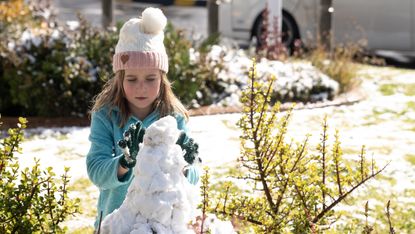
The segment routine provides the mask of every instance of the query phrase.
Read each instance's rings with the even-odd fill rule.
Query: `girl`
[[[163,29],[168,21],[160,9],[148,8],[143,11],[141,19],[133,18],[126,22],[121,29],[113,60],[113,69],[115,76],[106,83],[101,93],[97,95],[92,109],[90,141],[91,145],[86,161],[89,178],[99,188],[100,192],[97,208],[98,213],[94,228],[98,228],[99,219],[104,217],[120,206],[125,198],[129,186],[132,180],[132,169],[135,164],[135,156],[139,149],[135,149],[132,155],[116,144],[125,138],[125,132],[136,132],[128,137],[135,145],[142,140],[142,132],[134,128],[146,128],[158,119],[167,115],[172,115],[176,118],[178,128],[187,132],[185,123],[189,117],[187,111],[173,93],[166,75],[168,71],[168,60],[163,43],[164,37]],[[192,166],[188,166],[186,175],[190,183],[196,184],[199,178],[198,171]]]

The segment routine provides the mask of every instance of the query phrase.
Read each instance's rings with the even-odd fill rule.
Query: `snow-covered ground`
[[[368,98],[356,104],[344,106],[336,106],[314,109],[295,110],[289,126],[289,134],[297,141],[302,141],[307,133],[311,134],[311,146],[316,146],[322,129],[321,125],[324,115],[328,116],[329,126],[331,134],[337,128],[340,132],[342,146],[346,154],[356,155],[362,145],[366,145],[368,158],[372,156],[380,167],[390,162],[383,175],[397,181],[397,183],[371,181],[372,185],[379,186],[380,190],[393,191],[397,197],[396,202],[407,202],[407,204],[415,204],[415,198],[402,196],[404,190],[410,190],[415,191],[415,155],[414,151],[415,141],[415,71],[385,68],[367,67],[360,73],[364,80],[362,88]],[[72,183],[76,183],[83,179],[87,180],[85,157],[89,148],[88,136],[89,132],[89,127],[75,128],[33,129],[26,131],[27,138],[22,145],[23,151],[20,161],[22,167],[33,165],[33,157],[39,158],[43,167],[52,166],[57,174],[62,174],[65,166],[72,168],[69,173],[72,177]],[[200,145],[200,155],[203,160],[203,164],[210,167],[212,171],[225,166],[232,166],[239,155],[239,129],[235,126],[241,114],[226,114],[222,115],[200,116],[191,117],[188,126],[191,130],[191,134]],[[76,196],[94,198],[90,207],[83,207],[84,214],[71,221],[70,229],[82,226],[92,226],[94,218],[94,207],[98,192],[92,184],[82,191],[76,191]],[[379,90],[393,90],[388,95]]]

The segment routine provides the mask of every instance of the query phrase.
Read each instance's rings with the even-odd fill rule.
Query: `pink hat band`
[[[157,68],[167,73],[168,71],[168,59],[167,54],[159,52],[153,51],[127,51],[125,52],[116,53],[113,57],[113,69],[114,73],[120,70],[126,69],[139,68]]]

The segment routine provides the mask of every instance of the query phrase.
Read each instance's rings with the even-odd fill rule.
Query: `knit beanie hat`
[[[164,33],[163,31],[167,23],[167,19],[160,9],[151,7],[145,9],[142,13],[142,18],[133,18],[127,21],[121,28],[118,42],[115,49],[115,53],[113,57],[113,69],[114,73],[122,69],[135,68],[157,68],[167,73],[168,71],[168,59],[163,42],[164,38]]]

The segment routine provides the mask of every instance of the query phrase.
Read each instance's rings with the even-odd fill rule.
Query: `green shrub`
[[[112,57],[118,37],[118,30],[101,30],[93,27],[79,15],[79,26],[75,29],[61,26],[51,18],[39,18],[33,8],[26,7],[27,11],[24,16],[14,24],[7,23],[8,16],[3,17],[0,23],[2,27],[0,49],[0,90],[3,97],[0,102],[0,111],[5,115],[44,116],[48,117],[65,116],[85,116],[89,109],[93,97],[101,90],[104,83],[112,75]],[[216,60],[213,62],[207,58],[210,46],[218,41],[218,37],[211,37],[199,43],[195,50],[196,42],[186,39],[183,31],[174,29],[170,23],[166,29],[165,44],[170,61],[169,78],[173,83],[173,89],[186,106],[191,107],[211,104],[214,100],[213,95],[221,91],[222,87],[215,82],[215,73],[220,66]],[[198,54],[196,60],[192,51]],[[7,13],[13,15],[16,13]]]
[[[15,62],[17,57],[9,56],[8,51],[8,43],[12,40],[16,40],[15,35],[17,30],[20,30],[21,26],[28,24],[29,22],[36,23],[33,19],[29,5],[25,4],[23,0],[13,0],[11,1],[1,1],[0,4],[0,59],[0,92],[2,96],[0,100],[0,108],[2,113],[9,112],[14,112],[15,107],[9,97],[10,97],[10,86],[8,82],[3,78],[4,74],[4,69],[5,63],[10,60]]]
[[[287,139],[288,131],[287,127],[291,116],[291,110],[281,116],[279,112],[279,105],[270,106],[273,79],[266,83],[257,81],[255,66],[251,70],[249,76],[250,83],[248,88],[244,91],[241,100],[243,104],[243,112],[238,124],[242,133],[240,137],[241,143],[240,172],[235,179],[243,179],[242,183],[249,192],[227,189],[208,195],[209,203],[206,207],[217,214],[239,219],[251,225],[257,233],[316,233],[330,226],[336,219],[334,208],[339,204],[356,189],[380,173],[383,169],[378,170],[373,162],[367,161],[364,147],[360,150],[359,158],[352,162],[344,160],[337,130],[334,138],[334,142],[329,149],[327,118],[323,122],[323,129],[319,143],[312,152],[308,144],[308,136],[304,141],[296,143]],[[201,181],[206,184],[205,177]]]
[[[109,31],[100,31],[92,27],[80,18],[80,25],[77,30],[61,27],[56,23],[45,20],[40,26],[29,26],[20,31],[18,26],[13,30],[9,28],[9,32],[15,33],[9,36],[1,35],[6,38],[7,47],[2,49],[2,74],[1,81],[9,90],[7,97],[10,101],[6,103],[8,106],[13,105],[17,113],[5,113],[13,115],[18,114],[28,116],[85,116],[89,108],[90,101],[101,89],[102,84],[101,73],[111,69],[111,52],[116,40],[116,33]],[[8,108],[2,107],[3,114]]]
[[[78,212],[78,207],[79,199],[69,199],[67,187],[69,182],[69,178],[67,173],[69,169],[65,168],[65,172],[61,177],[61,182],[57,181],[51,167],[41,171],[38,160],[32,168],[27,168],[20,170],[18,160],[14,154],[21,151],[20,144],[23,139],[23,130],[26,126],[27,121],[23,118],[19,118],[19,123],[17,128],[12,128],[8,130],[8,137],[1,139],[0,154],[0,233],[64,233],[66,229],[60,225],[64,221],[70,216]]]
[[[199,44],[186,38],[185,31],[176,29],[169,23],[166,28],[164,44],[169,58],[169,70],[168,74],[169,80],[173,82],[173,89],[175,93],[186,106],[191,107],[197,107],[201,105],[208,105],[214,103],[214,93],[220,93],[224,88],[216,82],[218,70],[223,69],[223,64],[219,61],[213,60],[208,57],[208,54],[213,44],[217,44],[219,39],[218,34],[207,38]]]

